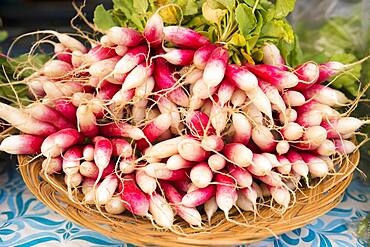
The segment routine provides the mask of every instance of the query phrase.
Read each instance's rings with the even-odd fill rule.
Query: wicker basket
[[[47,183],[41,172],[41,163],[39,159],[34,160],[29,156],[18,156],[20,172],[27,186],[36,197],[49,207],[66,218],[76,223],[113,238],[137,245],[182,246],[208,246],[213,245],[222,246],[228,246],[254,242],[298,228],[331,210],[341,201],[343,193],[350,183],[352,178],[352,174],[359,161],[359,151],[349,157],[348,161],[342,163],[337,175],[329,176],[317,186],[311,189],[305,188],[296,193],[297,202],[282,215],[267,207],[260,209],[260,216],[256,217],[251,213],[246,212],[242,215],[235,210],[230,215],[234,221],[239,221],[239,225],[225,220],[222,212],[217,212],[213,219],[212,226],[201,230],[192,228],[180,219],[176,219],[176,226],[181,227],[183,234],[175,233],[171,231],[157,230],[148,220],[134,217],[128,212],[120,216],[105,215],[105,217],[94,209],[77,204],[68,199],[66,190],[63,180],[57,176],[50,176]]]

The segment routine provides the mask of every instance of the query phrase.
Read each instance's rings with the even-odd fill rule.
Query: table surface
[[[48,208],[42,203],[36,199],[26,187],[20,175],[16,170],[16,165],[13,163],[7,165],[0,176],[0,246],[46,246],[50,247],[59,246],[133,246],[107,237],[66,220]],[[354,221],[357,221],[369,213],[370,213],[370,185],[366,183],[358,176],[355,177],[345,193],[342,201],[337,208],[336,208],[302,228],[281,235],[277,238],[270,238],[260,242],[250,245],[254,247],[271,246],[311,246],[315,247],[320,246],[367,246],[363,240],[356,238],[352,226]],[[0,163],[0,167],[5,164]]]

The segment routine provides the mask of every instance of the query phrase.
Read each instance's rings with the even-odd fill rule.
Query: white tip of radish
[[[121,214],[126,210],[124,206],[124,203],[120,197],[121,196],[113,196],[105,205],[105,209],[108,213],[116,215]]]
[[[190,176],[191,181],[192,179],[193,184],[199,188],[204,188],[208,186],[212,180],[213,175],[212,171],[209,167],[207,163],[203,162],[203,163],[198,164],[191,169]]]
[[[290,145],[288,141],[282,140],[281,142],[280,140],[276,146],[276,152],[280,155],[284,154],[288,152],[290,148]]]
[[[218,207],[215,197],[212,197],[211,199],[207,201],[204,205],[204,209],[206,213],[208,221],[211,222],[211,219],[214,213],[217,211]]]
[[[150,197],[149,210],[151,214],[152,214],[154,219],[157,224],[165,228],[171,228],[173,224],[174,218],[174,213],[171,206],[168,203],[163,197],[155,193]]]

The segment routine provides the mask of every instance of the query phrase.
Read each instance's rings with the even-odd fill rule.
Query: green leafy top
[[[293,30],[285,18],[294,8],[295,4],[295,0],[206,0],[199,1],[193,0],[113,0],[113,9],[107,10],[101,5],[97,6],[94,15],[94,22],[98,29],[104,31],[115,25],[135,28],[140,31],[144,29],[146,21],[153,13],[159,9],[159,13],[166,24],[171,25],[175,25],[180,24],[193,29],[202,33],[214,42],[221,42],[226,43],[229,49],[231,56],[235,63],[248,62],[252,63],[261,61],[263,54],[260,48],[267,41],[275,44],[283,51],[283,55],[289,65],[296,66],[298,61],[297,57],[300,53]]]

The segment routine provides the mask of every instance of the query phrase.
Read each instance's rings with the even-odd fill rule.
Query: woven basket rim
[[[351,182],[353,172],[359,163],[360,156],[359,151],[355,151],[339,169],[338,173],[325,180],[313,189],[304,188],[302,190],[306,197],[301,193],[297,194],[297,203],[285,212],[281,218],[274,214],[271,209],[262,209],[260,214],[265,218],[259,219],[249,226],[242,226],[226,221],[219,223],[225,216],[221,213],[217,213],[212,221],[220,224],[215,227],[200,233],[195,231],[179,220],[175,222],[182,226],[184,231],[191,234],[186,236],[177,234],[173,232],[155,229],[149,220],[134,217],[128,213],[118,216],[111,216],[110,221],[97,212],[75,203],[68,199],[65,190],[52,184],[62,185],[61,181],[54,177],[49,177],[49,182],[45,181],[46,178],[40,175],[41,167],[41,161],[37,159],[32,161],[32,156],[18,155],[19,170],[27,187],[36,197],[50,208],[69,220],[110,237],[129,243],[141,246],[146,245],[173,246],[209,246],[213,245],[222,246],[228,246],[256,242],[274,235],[264,228],[268,227],[274,234],[278,235],[303,226],[331,210],[339,204],[342,198],[342,194]],[[242,213],[249,220],[253,220],[251,213]],[[242,215],[234,219],[240,221]]]

